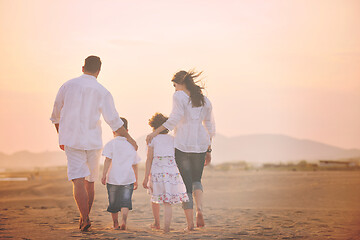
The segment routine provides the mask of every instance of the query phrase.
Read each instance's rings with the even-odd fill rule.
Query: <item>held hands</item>
[[[210,164],[211,162],[211,153],[209,152],[207,152],[205,156],[205,161],[204,166],[206,166]]]

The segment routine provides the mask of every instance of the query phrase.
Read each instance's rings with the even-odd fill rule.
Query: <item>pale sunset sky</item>
[[[204,71],[205,93],[212,101],[218,133],[229,137],[247,134],[281,134],[303,139],[309,139],[345,148],[360,148],[360,1],[344,0],[318,0],[314,1],[298,0],[285,1],[269,0],[260,1],[254,0],[233,1],[227,0],[172,1],[166,0],[151,1],[91,0],[76,1],[62,0],[0,0],[0,152],[9,154],[24,150],[35,152],[58,150],[57,135],[54,127],[49,120],[57,91],[64,82],[82,74],[81,69],[85,58],[90,55],[101,56],[103,67],[98,79],[113,95],[118,112],[129,120],[130,133],[136,138],[149,133],[148,119],[157,111],[170,114],[173,90],[170,80],[175,72],[193,68]],[[105,142],[111,138],[111,129],[103,121],[102,128]]]

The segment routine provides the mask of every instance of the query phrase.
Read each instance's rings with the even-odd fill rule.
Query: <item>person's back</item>
[[[63,84],[59,90],[55,100],[52,114],[50,119],[54,125],[59,135],[59,148],[66,152],[67,162],[67,171],[68,179],[72,181],[74,189],[73,194],[80,212],[80,229],[86,232],[91,225],[89,216],[94,198],[94,182],[98,179],[99,163],[102,146],[102,141],[100,119],[100,115],[102,114],[106,122],[114,131],[123,136],[137,149],[137,144],[124,128],[123,123],[118,114],[111,94],[101,85],[96,81],[101,69],[101,61],[99,57],[95,56],[90,56],[85,59],[85,63],[82,69],[84,75],[70,80]]]
[[[132,210],[132,199],[131,201],[133,190],[137,190],[137,179],[138,169],[137,165],[140,159],[132,145],[128,142],[126,138],[113,131],[113,133],[115,138],[107,143],[104,148],[103,154],[106,158],[104,163],[103,174],[101,181],[107,187],[108,193],[109,204],[107,211],[111,213],[114,225],[114,229],[126,230],[126,225],[127,217],[129,210]],[[122,217],[122,221],[121,226],[119,226],[118,217],[118,212],[121,211]],[[124,122],[124,126],[127,131],[128,121],[124,118],[120,118]]]
[[[204,95],[204,106],[194,107],[189,96],[183,91],[176,91],[173,96],[173,102],[177,105],[169,119],[164,125],[168,130],[174,128],[175,134],[175,148],[185,152],[197,152],[206,151],[206,150],[210,144],[210,138],[215,134],[215,127],[212,112],[212,105],[209,99]]]
[[[143,183],[143,187],[148,189],[148,192],[151,196],[152,207],[155,223],[150,227],[160,229],[160,213],[159,204],[163,203],[165,208],[164,215],[165,224],[164,229],[165,232],[169,232],[172,212],[171,205],[189,200],[184,183],[177,167],[175,159],[174,137],[167,134],[169,130],[166,130],[152,139],[148,146],[147,161],[146,159],[145,177]],[[149,120],[149,124],[154,130],[162,124],[168,119],[163,114],[157,113]]]
[[[175,152],[174,143],[174,137],[168,134],[160,134],[154,138],[152,144],[152,145],[154,149],[154,157],[174,157]]]
[[[102,148],[101,129],[101,125],[100,116],[105,105],[107,98],[112,98],[110,93],[100,84],[94,76],[85,74],[79,77],[69,80],[61,87],[61,92],[59,92],[65,96],[61,113],[59,133],[60,143],[66,143],[65,145],[78,149],[98,149]]]
[[[136,182],[136,178],[135,174],[133,170],[133,165],[138,163],[140,160],[135,150],[132,146],[126,139],[125,137],[117,136],[115,138],[108,142],[105,146],[103,151],[103,155],[111,159],[112,159],[112,163],[108,173],[108,178],[107,183],[115,185],[122,185],[131,184]]]

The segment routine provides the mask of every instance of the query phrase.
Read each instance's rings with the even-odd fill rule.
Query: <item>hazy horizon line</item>
[[[266,133],[264,133],[242,134],[233,136],[229,136],[221,133],[217,133],[215,137],[218,136],[224,137],[230,139],[239,137],[254,136],[262,136],[260,135],[267,136],[265,135],[272,136],[280,136],[288,138],[295,139],[301,141],[308,141],[316,143],[325,145],[331,147],[339,148],[343,150],[359,150],[360,152],[360,147],[352,147],[350,148],[338,146],[331,144],[326,143],[316,140],[305,138],[296,137],[284,134]],[[0,154],[8,155],[12,155],[23,152],[26,152],[34,154],[39,154],[49,152],[63,152],[59,149],[60,150],[49,150],[37,151],[33,151],[26,149],[21,149],[23,150],[19,150],[10,152],[6,152],[2,150],[0,150]],[[144,135],[141,136],[136,138],[137,141],[146,137],[145,133]]]

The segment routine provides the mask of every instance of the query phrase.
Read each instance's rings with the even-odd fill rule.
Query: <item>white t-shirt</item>
[[[174,157],[175,153],[174,144],[174,137],[168,134],[160,134],[155,137],[154,137],[149,145],[149,146],[154,148],[154,152],[153,156],[155,157],[162,156],[169,156]]]
[[[50,120],[55,124],[59,123],[59,144],[73,148],[83,150],[102,149],[101,125],[100,116],[102,114],[104,119],[109,126],[115,131],[120,128],[123,124],[115,108],[113,98],[109,91],[100,84],[94,76],[83,74],[82,76],[70,80],[64,83],[59,90],[55,100],[52,114]]]
[[[170,131],[174,129],[175,133],[175,138],[174,147],[184,152],[195,153],[199,153],[206,152],[210,144],[210,140],[215,134],[215,123],[212,111],[212,105],[209,99],[205,95],[204,98],[205,102],[204,106],[198,107],[193,107],[189,96],[183,91],[176,91],[173,96],[173,108],[168,120],[162,125]]]
[[[104,147],[102,155],[112,160],[112,161],[107,177],[107,183],[117,185],[125,185],[130,184],[136,182],[135,174],[133,170],[132,166],[136,164],[141,160],[137,154],[133,146],[123,137],[118,136],[112,140],[107,143]]]

